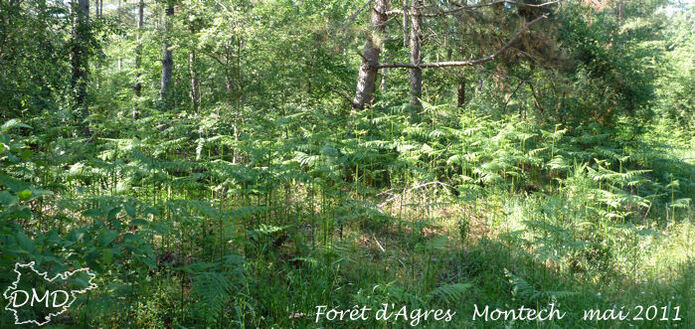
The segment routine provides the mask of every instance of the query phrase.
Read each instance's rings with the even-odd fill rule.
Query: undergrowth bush
[[[642,265],[650,241],[662,240],[663,232],[691,222],[695,166],[682,156],[692,144],[685,133],[680,139],[664,138],[669,133],[654,126],[637,133],[618,124],[613,129],[592,123],[575,127],[541,126],[514,116],[494,117],[426,103],[419,122],[413,124],[407,107],[383,105],[355,113],[346,120],[331,111],[318,110],[260,117],[241,129],[211,113],[181,114],[174,118],[141,119],[131,131],[144,131],[146,125],[159,125],[153,132],[124,135],[106,125],[92,141],[74,139],[99,156],[83,157],[63,138],[50,140],[51,130],[34,133],[29,126],[13,121],[3,125],[2,181],[3,269],[16,260],[34,260],[49,272],[87,266],[96,271],[104,291],[76,310],[74,317],[87,316],[94,322],[117,326],[300,327],[314,320],[307,312],[325,303],[375,305],[385,301],[417,307],[454,304],[472,296],[485,300],[499,294],[523,303],[570,299],[586,287],[565,285],[538,291],[520,264],[545,267],[542,283],[554,275],[574,275],[573,280],[617,279]],[[516,248],[514,259],[500,260],[499,267],[484,268],[492,254],[475,255],[485,249],[481,222],[490,227],[501,240],[494,248]],[[458,238],[447,235],[447,226],[458,231]],[[404,258],[402,250],[416,250]]]

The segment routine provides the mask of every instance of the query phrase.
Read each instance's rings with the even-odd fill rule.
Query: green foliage
[[[693,65],[693,54],[695,50],[695,33],[693,33],[693,17],[695,9],[690,3],[689,7],[675,8],[668,14],[672,22],[664,32],[667,36],[666,52],[662,74],[659,79],[657,91],[659,104],[657,108],[666,115],[683,125],[692,129],[693,125],[693,108],[695,108],[693,85],[695,85],[695,69]]]
[[[459,312],[453,323],[421,323],[423,327],[496,328],[503,324],[470,322],[470,305],[545,307],[550,302],[571,310],[567,317],[575,324],[581,308],[662,301],[678,304],[692,320],[694,239],[692,201],[695,194],[695,170],[692,127],[692,8],[667,6],[663,1],[627,1],[621,19],[614,8],[571,3],[536,10],[505,5],[482,9],[485,16],[462,12],[442,21],[426,20],[426,61],[495,50],[516,25],[541,12],[553,15],[543,28],[526,33],[499,59],[474,68],[426,71],[422,107],[418,112],[405,103],[408,70],[382,70],[384,84],[371,107],[361,110],[349,108],[368,8],[356,1],[238,1],[178,0],[168,33],[156,25],[166,3],[147,1],[144,27],[135,29],[137,1],[109,7],[90,24],[89,119],[78,123],[71,109],[71,17],[62,1],[0,1],[0,260],[0,287],[7,286],[14,263],[33,261],[50,274],[86,266],[96,272],[99,288],[53,323],[56,327],[85,326],[123,328],[151,327],[262,328],[351,327],[349,323],[314,323],[316,305],[380,307],[384,302],[424,309],[439,307]],[[175,62],[172,107],[163,107],[159,94],[162,42],[170,39]],[[400,27],[389,26],[384,33],[382,62],[406,60]],[[463,81],[466,105],[454,108],[454,84]],[[406,323],[370,320],[363,325],[376,328],[411,327]],[[507,327],[548,328],[566,324],[504,323]],[[134,69],[134,49],[142,49],[141,67]],[[135,97],[134,82],[142,82],[142,96]],[[634,323],[610,323],[609,327],[630,327]],[[3,315],[0,327],[11,327]]]

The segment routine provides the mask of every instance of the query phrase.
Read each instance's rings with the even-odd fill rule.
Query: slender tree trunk
[[[409,39],[408,32],[408,14],[407,16],[408,8],[408,0],[403,0],[402,9],[403,14],[402,15],[402,20],[403,42],[403,47],[406,48],[409,46],[408,37]]]
[[[379,56],[381,49],[381,42],[380,37],[384,30],[387,19],[386,11],[390,8],[388,0],[374,0],[374,4],[371,14],[371,30],[367,37],[362,54],[362,62],[360,67],[357,81],[356,92],[353,102],[353,108],[362,109],[373,102],[373,95],[375,88],[379,62]]]
[[[117,5],[117,21],[120,22],[121,20],[121,14],[120,16],[121,10],[121,2],[122,1],[118,0]],[[117,59],[117,67],[119,71],[122,69],[122,61],[120,55]]]
[[[380,76],[380,87],[379,85],[380,90],[384,91],[388,88],[386,86],[386,82],[388,71],[387,67],[383,69],[381,69]],[[384,50],[384,55],[386,55],[386,50]]]
[[[95,66],[96,70],[98,73],[93,79],[95,80],[96,90],[100,90],[101,86],[100,83],[101,63],[98,61],[96,61]],[[101,13],[101,7],[103,4],[103,0],[96,0],[95,3],[95,15],[96,20],[100,20],[102,18]]]
[[[144,7],[145,5],[144,0],[139,0],[137,11],[137,40],[135,62],[135,75],[136,81],[134,86],[134,90],[136,98],[136,105],[133,111],[133,119],[139,119],[139,111],[138,104],[142,89],[141,74],[142,50],[142,31],[144,23]]]
[[[87,93],[88,65],[88,51],[87,46],[89,31],[89,0],[72,0],[71,5],[74,20],[73,33],[74,42],[72,49],[72,56],[71,60],[72,68],[72,84],[75,94],[75,108],[80,114],[82,120],[86,120],[89,115]],[[90,132],[88,123],[84,121],[84,135],[89,136]]]
[[[387,89],[386,82],[387,75],[388,71],[388,69],[384,68],[386,69],[382,69],[381,74],[380,90],[385,91]]]
[[[194,48],[189,55],[189,72],[190,76],[191,90],[190,95],[192,103],[192,108],[194,112],[198,111],[200,97],[199,92],[199,83],[197,73],[195,68],[196,58],[196,53]]]
[[[139,0],[137,18],[138,16],[137,31],[137,40],[136,51],[135,64],[136,74],[135,72],[136,82],[134,87],[135,95],[136,97],[140,97],[142,88],[141,75],[140,68],[141,70],[142,52],[142,31],[144,23],[144,0]]]
[[[168,0],[167,3],[167,7],[165,11],[164,31],[165,35],[165,39],[163,45],[162,67],[160,92],[163,105],[167,108],[171,107],[172,103],[171,101],[172,97],[171,93],[172,75],[174,62],[173,61],[173,57],[170,40],[171,28],[174,11],[174,4],[172,0]]]
[[[233,84],[234,84],[232,74],[229,69],[229,68],[225,67],[225,82],[226,98],[227,102],[231,105],[233,105],[234,101],[234,97]]]
[[[191,45],[188,61],[188,65],[190,80],[190,94],[192,109],[194,113],[198,112],[200,100],[200,85],[197,73],[196,66],[196,51],[197,45],[194,41]],[[189,22],[189,31],[191,36],[195,37],[197,29],[197,22],[195,18]]]
[[[457,105],[460,109],[465,107],[466,99],[466,77],[465,72],[466,71],[462,70],[458,81],[457,94]]]
[[[421,26],[422,21],[419,10],[422,5],[421,0],[411,0],[410,21],[411,21],[410,32],[410,65],[421,65],[421,45],[422,41]],[[422,68],[418,67],[410,68],[410,104],[418,108],[422,106],[420,102],[422,83]]]

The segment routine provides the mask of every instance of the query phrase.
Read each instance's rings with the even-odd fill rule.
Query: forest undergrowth
[[[691,328],[695,312],[695,242],[692,197],[695,193],[695,138],[665,120],[635,127],[634,122],[620,121],[611,129],[594,123],[572,127],[531,123],[516,115],[496,119],[478,112],[425,103],[420,122],[413,122],[407,107],[385,104],[344,117],[331,111],[305,110],[289,115],[248,117],[243,129],[213,112],[202,114],[152,112],[137,122],[101,120],[99,137],[62,137],[61,125],[33,134],[31,121],[12,120],[2,125],[2,217],[19,218],[18,222],[2,221],[2,268],[10,268],[17,259],[35,261],[51,273],[85,265],[97,272],[100,290],[77,302],[68,315],[49,325],[55,328],[79,326],[172,328],[189,327],[229,328],[354,328],[350,321],[316,321],[317,305],[346,309],[358,305],[377,309],[384,303],[424,309],[441,308],[457,312],[451,322],[421,321],[418,328]],[[679,307],[681,321],[580,321],[583,309],[637,306]],[[546,322],[472,321],[474,304],[493,308],[546,307],[551,303],[568,312],[564,320]],[[408,321],[378,321],[371,319],[358,325],[371,328],[412,328]],[[8,283],[12,274],[3,271],[0,280]],[[12,325],[4,316],[2,327]]]

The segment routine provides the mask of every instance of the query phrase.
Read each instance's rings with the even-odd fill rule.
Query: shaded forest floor
[[[528,212],[553,198],[532,196],[541,200],[534,202],[523,196],[509,195],[483,201],[441,205],[431,210],[431,217],[405,216],[404,222],[389,230],[369,228],[345,232],[343,239],[337,239],[327,260],[332,266],[309,265],[309,270],[303,267],[278,265],[274,270],[281,276],[270,278],[264,300],[270,300],[269,307],[277,310],[277,327],[408,328],[410,320],[358,322],[352,321],[328,321],[324,318],[315,325],[315,312],[307,312],[306,317],[282,320],[288,308],[292,316],[325,304],[338,309],[349,309],[354,305],[368,305],[375,311],[384,303],[395,303],[397,311],[404,304],[410,309],[450,309],[458,312],[451,323],[423,320],[416,326],[430,328],[689,328],[693,315],[695,278],[688,274],[695,270],[695,230],[691,221],[648,229],[641,227],[618,240],[619,250],[607,255],[574,255],[558,246],[560,238],[545,232],[543,242],[529,243],[518,238],[527,224]],[[480,308],[517,309],[522,306],[538,309],[548,308],[550,303],[568,314],[564,319],[545,322],[527,321],[486,321],[479,317],[474,321],[474,303]],[[629,310],[632,318],[638,317],[637,305],[647,307],[654,305],[661,311],[665,305],[674,316],[673,306],[680,306],[680,321],[583,321],[584,310]],[[461,236],[460,218],[471,218],[470,231],[465,237]],[[581,264],[581,257],[587,257],[586,264]]]
[[[691,328],[695,314],[695,228],[691,200],[695,192],[695,167],[692,136],[659,121],[640,131],[622,122],[612,128],[590,125],[567,129],[559,125],[543,127],[510,117],[494,120],[487,116],[442,108],[427,110],[428,118],[412,125],[408,114],[397,109],[358,112],[350,126],[325,113],[311,112],[265,120],[262,127],[248,127],[242,135],[230,135],[229,123],[216,118],[184,117],[154,130],[145,126],[113,131],[113,137],[98,137],[85,144],[81,137],[56,138],[48,145],[35,144],[36,138],[15,133],[19,126],[5,129],[13,145],[28,144],[36,153],[8,167],[2,183],[12,192],[7,214],[22,218],[23,228],[6,226],[4,260],[33,259],[51,273],[66,268],[56,258],[87,265],[96,272],[100,287],[105,287],[51,326],[58,328],[92,324],[100,327],[199,328],[406,328],[414,326],[402,319],[389,321],[316,321],[317,306],[345,309],[358,305],[377,310],[385,303],[409,309],[449,309],[456,312],[451,322],[420,320],[418,328]],[[551,304],[568,314],[560,321],[473,321],[474,305],[491,309],[546,308]],[[639,304],[646,320],[582,321],[584,309],[627,309],[636,317]]]

